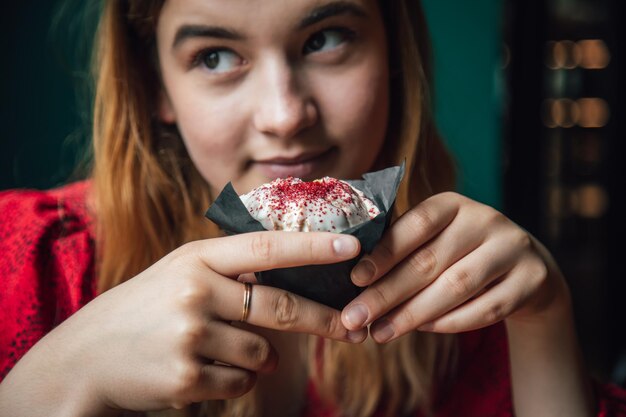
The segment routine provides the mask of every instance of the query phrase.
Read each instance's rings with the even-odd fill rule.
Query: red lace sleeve
[[[85,197],[90,183],[83,182],[50,191],[5,191],[0,193],[0,313],[2,320],[0,327],[0,380],[4,378],[17,361],[45,334],[93,298],[95,292],[93,274],[94,247]]]

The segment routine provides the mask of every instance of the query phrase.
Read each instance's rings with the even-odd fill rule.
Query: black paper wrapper
[[[350,277],[351,270],[363,254],[371,252],[390,223],[398,187],[404,175],[405,168],[404,163],[402,165],[364,174],[362,180],[346,180],[350,185],[361,191],[376,204],[381,213],[374,218],[340,233],[353,235],[360,240],[361,252],[356,258],[339,263],[322,265],[311,265],[256,272],[257,280],[261,284],[280,288],[316,301],[337,309],[342,309],[364,289],[352,283]],[[206,217],[214,222],[229,235],[259,231],[266,231],[262,224],[252,217],[234,189],[231,183],[228,183],[206,213]]]

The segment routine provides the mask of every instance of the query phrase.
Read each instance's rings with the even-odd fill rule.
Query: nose
[[[266,135],[282,139],[287,139],[293,137],[303,130],[314,125],[318,118],[318,110],[311,96],[304,87],[304,82],[298,79],[297,69],[292,67],[289,63],[278,59],[274,59],[266,65],[258,81],[259,85],[257,105],[254,117],[254,124],[256,129]]]

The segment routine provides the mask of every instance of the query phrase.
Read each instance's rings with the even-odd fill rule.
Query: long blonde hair
[[[164,0],[113,0],[105,2],[96,39],[93,67],[96,82],[93,126],[93,185],[97,230],[97,278],[99,291],[104,291],[134,276],[183,243],[196,239],[219,236],[220,231],[201,216],[211,201],[208,185],[194,167],[175,129],[159,123],[155,106],[161,88],[155,56],[155,27]],[[398,193],[396,213],[400,215],[430,195],[455,188],[453,163],[438,134],[433,119],[430,90],[431,76],[429,39],[420,0],[378,1],[385,22],[389,47],[391,106],[386,142],[374,168],[381,168],[406,161],[407,173]],[[453,351],[451,337],[414,332],[383,347],[370,342],[357,346],[325,341],[323,350],[311,349],[311,375],[323,399],[350,416],[370,416],[381,406],[388,415],[405,414],[417,408],[429,409],[432,390]],[[254,415],[254,394],[240,399],[214,403],[202,408],[218,415]]]

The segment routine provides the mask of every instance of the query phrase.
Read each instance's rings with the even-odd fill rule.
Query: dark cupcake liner
[[[337,309],[341,309],[359,294],[364,289],[353,284],[350,278],[350,271],[363,255],[371,252],[390,223],[399,185],[404,175],[405,168],[404,164],[363,175],[363,180],[350,180],[346,181],[374,202],[381,213],[371,220],[341,232],[352,235],[359,239],[361,246],[361,252],[356,258],[339,263],[323,265],[311,265],[255,272],[259,283],[283,289],[316,301]],[[262,224],[252,217],[230,183],[228,183],[208,210],[205,216],[214,222],[229,235],[260,231],[266,231]]]

